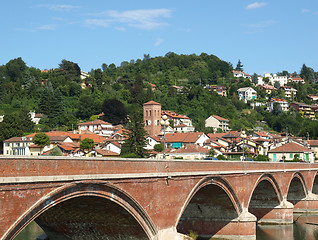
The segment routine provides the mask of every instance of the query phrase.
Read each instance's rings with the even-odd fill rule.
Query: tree
[[[81,148],[86,155],[89,151],[90,150],[94,148],[95,144],[94,140],[89,138],[87,138],[83,139],[80,143],[80,150]]]
[[[258,76],[255,72],[252,77],[252,83],[256,85],[258,84]]]
[[[243,71],[243,64],[242,66],[241,62],[239,58],[237,65],[235,69],[237,71]]]
[[[154,145],[154,151],[158,152],[162,152],[164,148],[164,147],[163,143],[158,144]]]
[[[275,81],[274,86],[277,90],[280,86],[280,82],[279,81]]]
[[[49,136],[47,134],[43,133],[38,133],[33,137],[32,142],[37,145],[40,146],[40,155],[42,151],[42,149],[43,147],[49,145],[51,143],[50,140]]]
[[[123,157],[128,154],[133,154],[137,157],[141,157],[142,158],[147,156],[148,151],[145,149],[146,145],[146,137],[147,133],[144,128],[143,115],[142,111],[136,111],[129,115],[128,114],[126,121],[124,134],[127,138],[122,146],[121,155]]]
[[[124,121],[127,115],[125,106],[124,105],[122,102],[115,99],[111,99],[104,101],[104,103],[102,105],[102,111],[104,114],[103,119],[104,121],[112,123],[114,125],[116,125],[124,123]]]

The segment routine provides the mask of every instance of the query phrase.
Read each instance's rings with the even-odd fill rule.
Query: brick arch
[[[279,202],[282,202],[283,200],[283,196],[280,188],[279,185],[276,180],[274,176],[270,174],[262,174],[255,183],[253,188],[250,194],[248,204],[247,206],[249,206],[253,195],[255,191],[255,190],[259,185],[262,181],[266,181],[270,183],[273,188],[275,192]]]
[[[289,201],[291,200],[293,204],[295,204],[302,199],[299,198],[301,197],[306,197],[308,194],[308,190],[306,182],[303,176],[300,172],[295,172],[291,177],[288,183],[287,200]],[[301,185],[299,186],[292,185],[293,181],[297,180],[300,182]],[[301,195],[300,191],[303,190],[304,195]],[[303,187],[300,189],[298,188]],[[297,194],[297,198],[296,196]]]
[[[317,194],[318,194],[318,172],[317,170],[314,178],[312,181],[312,185],[311,187],[312,193]]]
[[[138,223],[150,240],[156,235],[157,229],[144,209],[140,206],[138,202],[125,192],[119,188],[104,181],[79,181],[81,182],[68,183],[54,190],[39,200],[29,209],[12,225],[4,236],[4,239],[14,239],[22,230],[26,226],[44,212],[57,205],[68,200],[80,197],[86,197],[86,196],[103,198],[114,202],[126,210]]]
[[[221,188],[227,195],[231,201],[237,213],[239,216],[242,212],[242,207],[240,202],[235,192],[231,186],[226,180],[221,177],[206,177],[196,184],[196,185],[192,190],[184,204],[181,210],[178,218],[176,224],[177,225],[181,217],[187,206],[196,193],[201,189],[209,185],[215,185]]]
[[[203,179],[193,188],[181,210],[179,216],[175,225],[178,232],[183,234],[187,234],[191,231],[197,232],[201,236],[216,236],[230,233],[233,224],[237,224],[237,220],[242,212],[242,207],[234,191],[228,182],[221,177],[208,177]]]

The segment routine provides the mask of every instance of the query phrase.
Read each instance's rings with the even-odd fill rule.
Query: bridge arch
[[[248,206],[248,211],[257,217],[258,222],[262,222],[265,221],[264,218],[267,215],[275,208],[281,204],[283,200],[283,196],[280,188],[275,178],[270,174],[262,174],[256,182],[250,196]]]
[[[100,181],[81,181],[72,183],[68,183],[54,190],[39,200],[18,219],[9,229],[3,239],[14,239],[22,230],[25,227],[31,222],[47,212],[62,204],[72,201],[85,199],[88,204],[91,199],[97,199],[107,201],[112,207],[116,207],[126,213],[126,216],[132,219],[141,230],[146,238],[147,239],[151,239],[156,235],[157,231],[153,223],[148,215],[142,207],[129,195],[124,191],[117,187],[104,181]]]
[[[313,180],[313,184],[311,190],[312,188],[312,193],[315,194],[317,194],[318,196],[318,173],[317,170],[315,176]]]
[[[178,232],[188,235],[191,230],[197,233],[201,236],[215,236],[225,231],[225,227],[234,221],[233,220],[238,218],[242,212],[242,207],[234,191],[228,182],[221,177],[210,176],[203,179],[193,188],[181,210],[175,226],[176,226]]]
[[[298,202],[302,200],[307,197],[308,193],[308,189],[306,183],[306,182],[302,174],[298,172],[295,172],[290,179],[288,186],[287,200],[294,204],[294,205]]]

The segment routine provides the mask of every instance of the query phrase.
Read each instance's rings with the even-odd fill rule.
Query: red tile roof
[[[96,120],[88,122],[79,123],[78,125],[82,126],[85,125],[112,125],[112,124],[99,119]]]
[[[177,149],[174,151],[170,153],[207,153],[205,154],[209,153],[209,149],[196,145],[187,145],[187,146],[183,148]]]
[[[167,133],[165,134],[166,140],[166,142],[176,142],[191,143],[195,143],[199,138],[202,134],[205,134],[202,132],[191,132],[187,133]]]
[[[229,120],[216,115],[212,115],[213,117],[220,121],[229,121]]]
[[[144,105],[161,105],[161,104],[154,101],[150,101],[143,104]]]
[[[293,142],[290,142],[274,149],[269,150],[268,152],[272,153],[276,153],[289,152],[294,153],[301,152],[299,153],[308,152],[313,152],[313,150],[307,148],[301,145],[297,144]]]
[[[118,156],[121,155],[117,153],[109,150],[99,149],[95,149],[95,151],[99,154],[103,156]]]

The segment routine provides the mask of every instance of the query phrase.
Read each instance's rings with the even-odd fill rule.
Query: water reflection
[[[21,233],[13,240],[34,240],[39,236],[44,233],[42,229],[33,221],[25,228],[21,231]]]
[[[297,220],[295,224],[291,225],[268,225],[270,226],[261,225],[257,226],[257,240],[318,240],[318,215],[295,215],[293,220]]]
[[[297,223],[292,225],[263,225],[257,226],[257,240],[318,240],[318,215],[295,215],[293,220],[297,219]],[[39,235],[44,234],[42,230],[35,222],[31,222],[14,240],[35,240]]]

